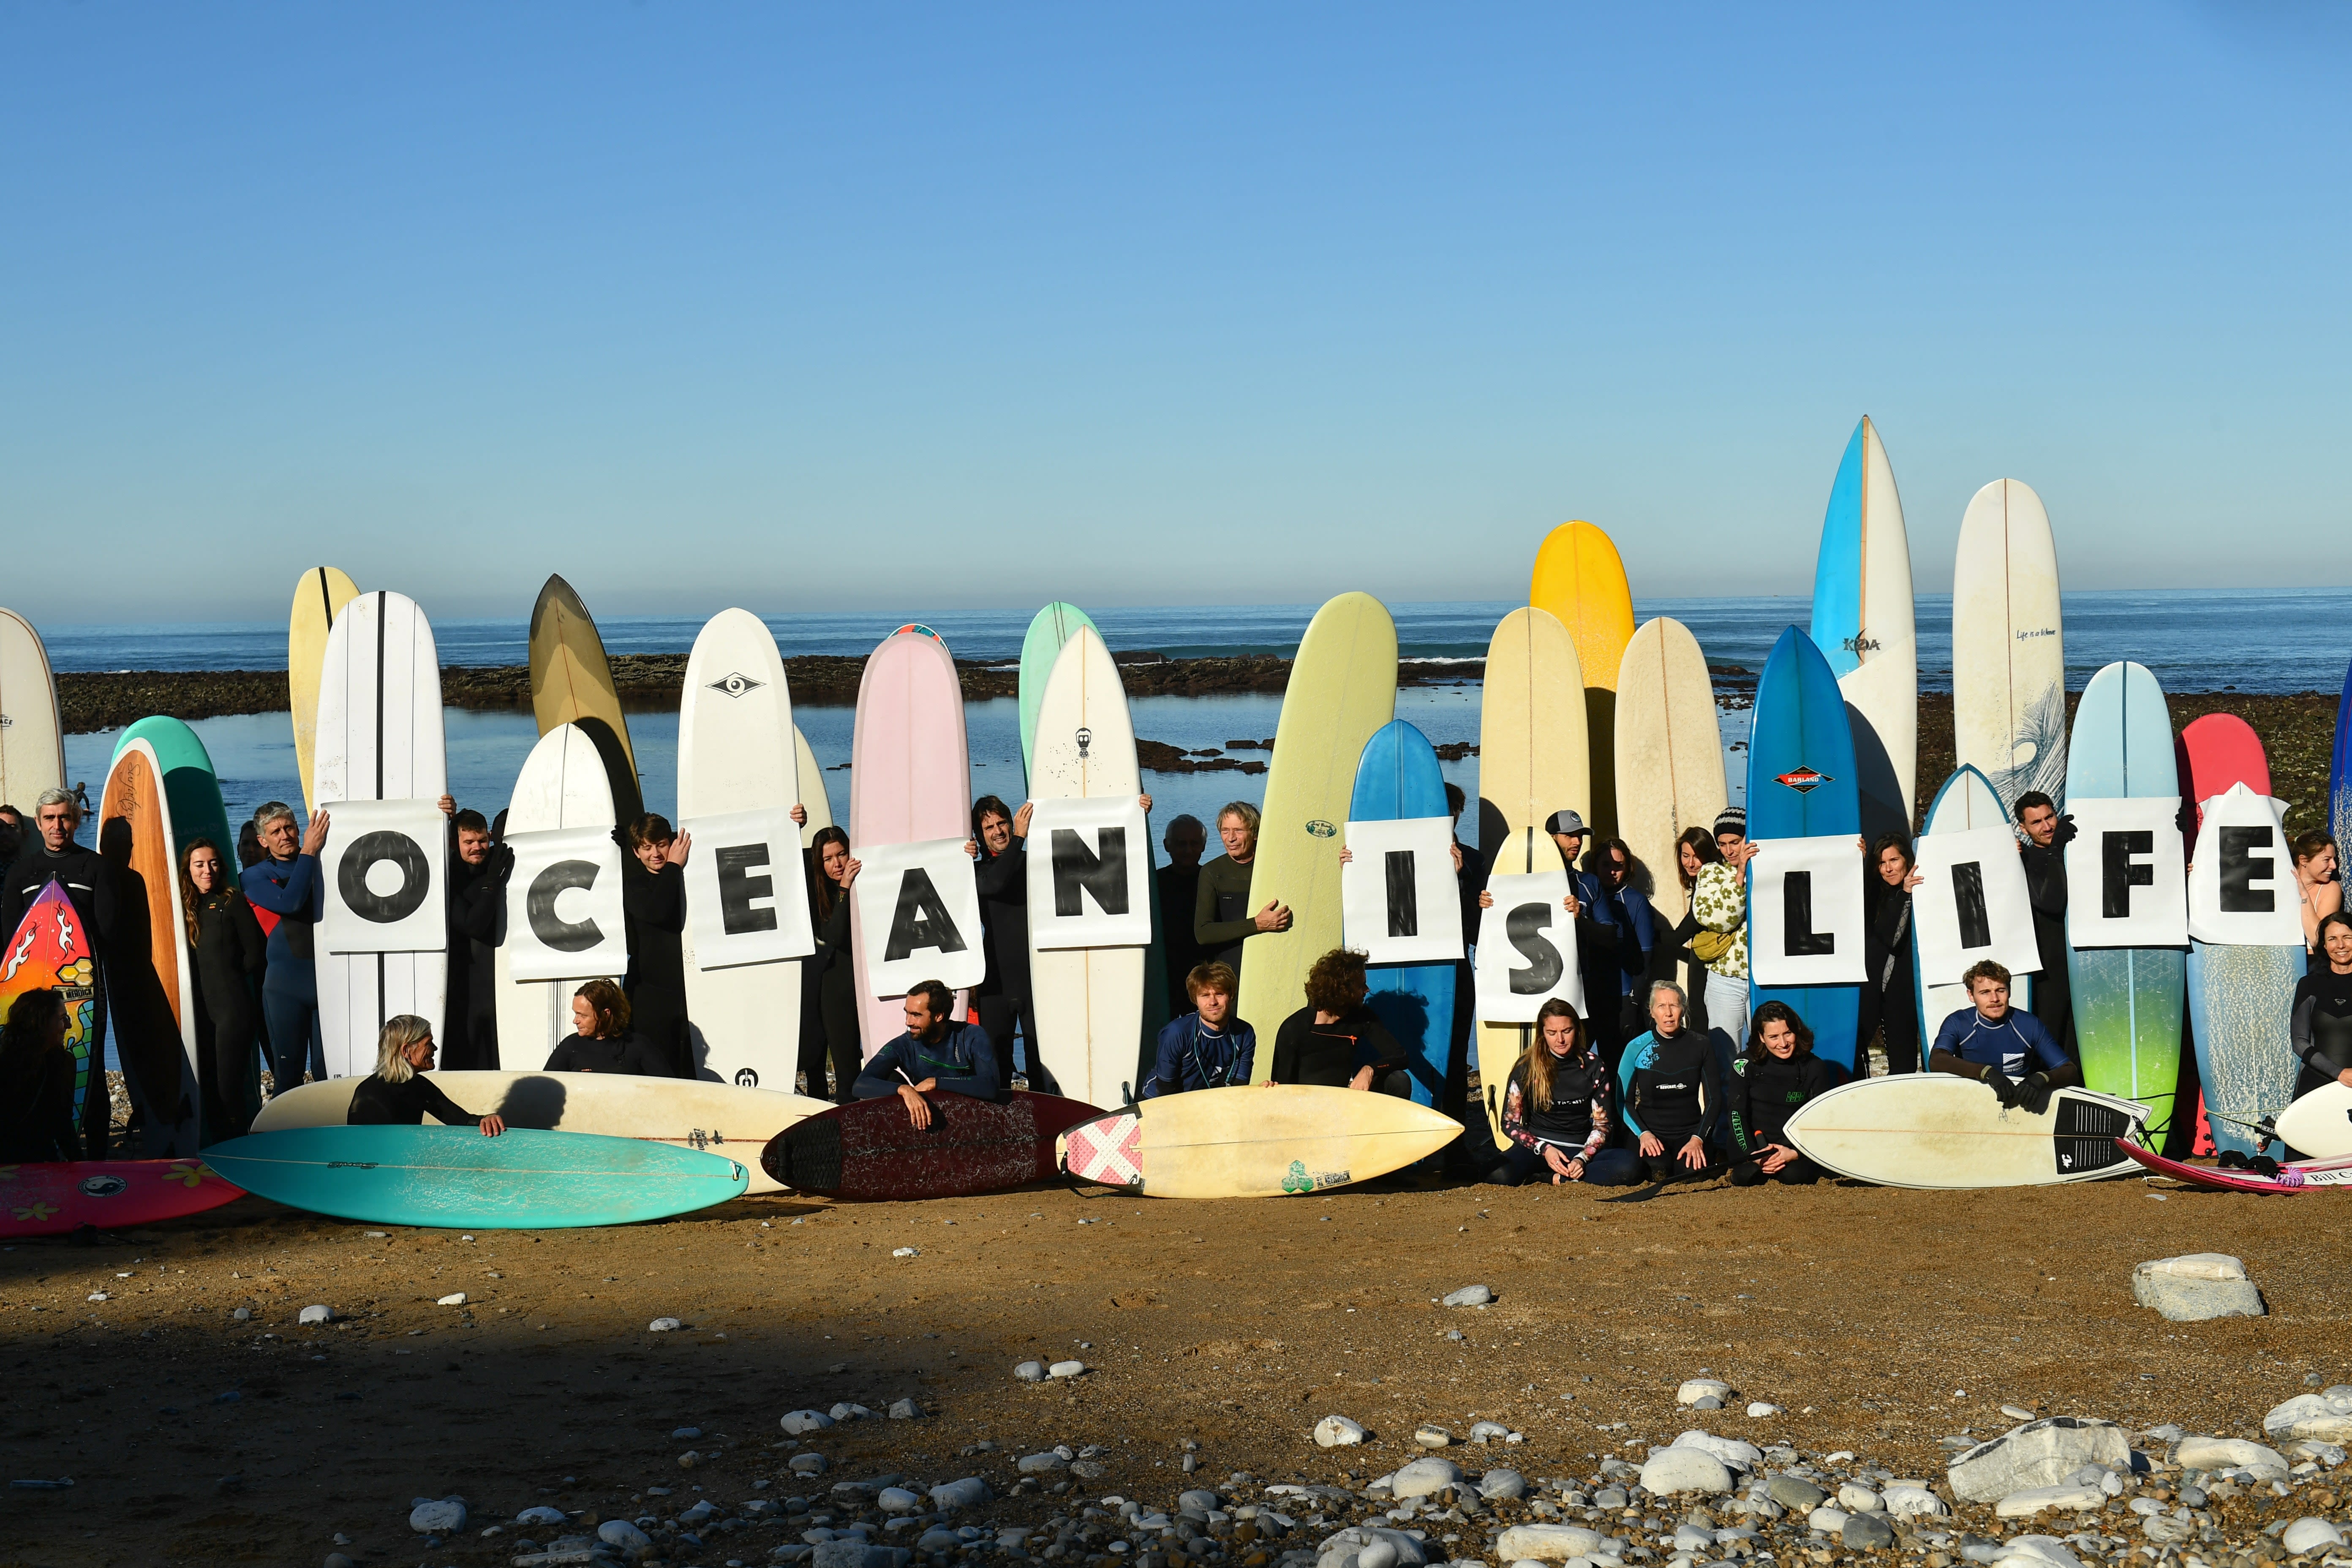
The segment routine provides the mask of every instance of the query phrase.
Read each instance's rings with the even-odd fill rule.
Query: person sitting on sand
[[[576,991],[571,1005],[575,1032],[556,1045],[544,1065],[544,1071],[603,1072],[653,1077],[673,1077],[672,1062],[657,1047],[631,1028],[631,1005],[622,988],[608,978],[590,979]]]
[[[881,1099],[895,1094],[905,1103],[911,1125],[919,1131],[929,1127],[933,1112],[925,1096],[934,1092],[951,1092],[983,1100],[999,1100],[1003,1093],[995,1050],[985,1030],[977,1026],[952,1020],[953,993],[940,980],[926,980],[910,989],[903,1002],[906,1030],[877,1052],[855,1082],[855,1095],[858,1100]]]
[[[1753,1186],[1769,1180],[1790,1184],[1811,1184],[1823,1173],[1787,1142],[1783,1128],[1799,1108],[1840,1084],[1845,1076],[1835,1064],[1813,1055],[1813,1034],[1790,1005],[1773,1000],[1757,1007],[1748,1034],[1748,1047],[1735,1062],[1727,1098],[1734,1165],[1729,1176],[1734,1186]]]
[[[81,1157],[81,1143],[73,1111],[74,1063],[64,1044],[68,1026],[68,1005],[60,990],[47,987],[23,992],[11,1005],[5,1029],[0,1029],[0,1164],[79,1161]]]
[[[1612,1131],[1608,1068],[1590,1046],[1580,1017],[1567,1001],[1554,996],[1540,1006],[1534,1038],[1513,1068],[1505,1093],[1501,1131],[1512,1142],[1481,1179],[1496,1184],[1518,1185],[1544,1176],[1555,1184],[1576,1182],[1606,1186],[1630,1185],[1640,1180],[1641,1162],[1632,1152],[1609,1146]]]
[[[1639,1152],[1652,1181],[1664,1182],[1706,1171],[1720,1125],[1726,1097],[1715,1043],[1683,1026],[1687,998],[1681,986],[1670,982],[1653,982],[1648,992],[1651,1029],[1626,1045],[1618,1069],[1626,1125],[1637,1137]]]
[[[459,1107],[424,1075],[434,1067],[436,1046],[429,1022],[411,1014],[391,1017],[380,1029],[377,1069],[354,1088],[346,1119],[349,1125],[420,1125],[427,1113],[449,1127],[475,1123],[484,1137],[498,1137],[507,1130],[503,1120],[494,1112],[478,1116]]]
[[[1976,1006],[1955,1012],[1943,1021],[1930,1053],[1929,1070],[1951,1073],[1985,1082],[2005,1109],[2021,1107],[2032,1115],[2046,1111],[2052,1089],[2083,1083],[2081,1070],[2066,1055],[2039,1017],[2010,1007],[2011,972],[1998,963],[1986,959],[1971,966],[1962,976]]]
[[[1409,1098],[1412,1091],[1411,1054],[1364,1005],[1368,991],[1365,954],[1336,948],[1314,962],[1305,980],[1307,1005],[1286,1019],[1277,1031],[1267,1084],[1301,1084],[1371,1090]]]
[[[1221,963],[1196,964],[1186,976],[1185,988],[1192,1005],[1159,1032],[1155,1067],[1139,1089],[1139,1099],[1250,1083],[1255,1056],[1255,1029],[1232,1015],[1238,980],[1230,967]]]

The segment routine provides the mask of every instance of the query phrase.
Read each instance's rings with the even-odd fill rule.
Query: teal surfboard
[[[1048,679],[1062,647],[1081,626],[1100,632],[1084,611],[1069,604],[1058,602],[1048,605],[1035,614],[1024,636],[1018,682],[1019,724],[1025,777],[1033,765],[1034,740],[1037,716]]]
[[[749,1180],[746,1165],[722,1156],[652,1141],[547,1131],[513,1130],[489,1139],[473,1128],[373,1125],[294,1129],[247,1135],[205,1150],[205,1163],[236,1186],[291,1207],[369,1223],[447,1228],[556,1228],[624,1224],[670,1217],[741,1196]]]
[[[193,838],[211,839],[233,879],[239,871],[236,837],[230,830],[215,767],[199,736],[185,723],[175,718],[158,716],[142,719],[122,731],[114,754],[118,759],[125,746],[136,740],[147,740],[159,763],[176,840],[173,848],[175,864]]]
[[[1410,1066],[1414,1101],[1427,1107],[1440,1104],[1446,1084],[1452,1042],[1457,965],[1451,963],[1379,965],[1369,968],[1367,1005],[1413,1057]],[[1442,769],[1430,742],[1412,724],[1398,719],[1373,732],[1360,754],[1350,805],[1350,819],[1368,822],[1448,816]]]

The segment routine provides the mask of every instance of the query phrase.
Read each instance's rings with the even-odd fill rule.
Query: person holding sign
[[[852,889],[863,864],[851,855],[846,831],[836,825],[821,828],[805,853],[815,952],[803,963],[804,1015],[814,1009],[814,1031],[804,1028],[800,1066],[806,1078],[806,1091],[812,1098],[825,1099],[824,1062],[829,1053],[833,1070],[832,1099],[840,1105],[856,1098],[853,1087],[859,1074],[862,1053],[851,931]]]
[[[1293,912],[1272,896],[1252,914],[1252,874],[1260,820],[1256,806],[1238,801],[1226,804],[1218,816],[1218,833],[1227,853],[1201,868],[1193,910],[1194,938],[1205,961],[1221,963],[1239,974],[1245,939],[1253,935],[1288,930]]]
[[[623,901],[629,963],[623,986],[636,1032],[667,1065],[668,1076],[693,1078],[694,1069],[687,1009],[683,956],[683,935],[687,920],[684,868],[691,849],[691,836],[675,833],[666,817],[647,813],[627,823],[622,832],[635,864],[624,863]]]
[[[607,978],[590,979],[575,992],[571,1009],[575,1032],[557,1044],[545,1064],[544,1071],[603,1072],[653,1077],[673,1076],[667,1058],[631,1028],[632,1009],[622,988]]]
[[[423,1076],[433,1068],[436,1047],[429,1022],[414,1015],[399,1015],[386,1021],[380,1031],[377,1068],[354,1088],[347,1115],[348,1125],[420,1125],[427,1113],[445,1125],[477,1124],[483,1137],[499,1137],[507,1127],[495,1112],[478,1116],[456,1105],[437,1086]]]
[[[1748,1049],[1734,1063],[1728,1099],[1730,1136],[1735,1162],[1729,1179],[1735,1186],[1754,1186],[1769,1180],[1788,1184],[1811,1184],[1823,1173],[1785,1140],[1785,1124],[1800,1107],[1839,1085],[1843,1076],[1837,1065],[1813,1055],[1813,1033],[1788,1004],[1775,1000],[1761,1005],[1753,1016]]]
[[[1888,833],[1873,845],[1872,865],[1877,876],[1865,882],[1865,977],[1856,1036],[1859,1049],[1865,1050],[1874,1033],[1881,1030],[1889,1074],[1914,1074],[1919,1068],[1919,1032],[1912,933],[1912,892],[1924,879],[1916,872],[1912,852],[1901,836]],[[1866,1063],[1858,1059],[1857,1069],[1866,1075]]]
[[[1649,1009],[1653,1027],[1626,1046],[1618,1071],[1627,1129],[1638,1136],[1641,1159],[1652,1181],[1663,1182],[1705,1171],[1721,1119],[1726,1096],[1716,1050],[1709,1040],[1683,1026],[1686,995],[1678,984],[1659,981],[1650,986]]]
[[[1410,1099],[1412,1080],[1407,1066],[1413,1057],[1367,1007],[1366,958],[1360,953],[1336,948],[1315,961],[1304,983],[1307,1004],[1285,1021],[1278,1030],[1267,1084],[1302,1084],[1378,1091]]]
[[[1693,858],[1703,862],[1691,870],[1691,912],[1699,929],[1692,951],[1708,971],[1704,998],[1710,1026],[1730,1037],[1735,1050],[1744,1047],[1748,1020],[1748,1002],[1749,970],[1747,892],[1743,868],[1756,852],[1756,846],[1747,839],[1745,808],[1732,807],[1721,814],[1712,826],[1716,851],[1712,859],[1687,844],[1683,852],[1685,868]]]
[[[1580,1019],[1569,1003],[1555,996],[1538,1009],[1536,1036],[1512,1070],[1505,1096],[1501,1128],[1513,1145],[1482,1179],[1492,1184],[1516,1186],[1547,1174],[1553,1184],[1574,1182],[1608,1186],[1630,1185],[1640,1180],[1641,1163],[1631,1152],[1609,1147],[1612,1131],[1608,1068],[1589,1047]]]
[[[985,1100],[996,1100],[1003,1095],[994,1048],[985,1031],[976,1026],[952,1022],[953,993],[943,982],[926,979],[908,990],[903,1002],[906,1030],[877,1052],[855,1082],[856,1099],[881,1099],[895,1094],[905,1103],[911,1125],[919,1131],[929,1128],[932,1113],[925,1095],[944,1091]]]
[[[2066,928],[2067,884],[2064,858],[2066,846],[2077,836],[2073,816],[2060,815],[2048,794],[2031,790],[2017,798],[2014,814],[2025,837],[2019,847],[2026,873],[2037,948],[2041,961],[2034,988],[2032,1013],[2071,1060],[2078,1055],[2072,1012]]]
[[[1975,1007],[1956,1012],[1944,1021],[1930,1053],[1929,1068],[1985,1082],[2005,1109],[2022,1107],[2029,1114],[2043,1114],[2054,1088],[2081,1085],[2082,1074],[2039,1018],[2009,1007],[2011,971],[1989,959],[1971,966],[1963,976]]]
[[[489,824],[479,811],[455,809],[454,798],[444,796],[445,806],[449,809],[454,853],[449,859],[447,904],[448,948],[445,1029],[451,1069],[496,1070],[499,1065],[497,1028],[496,956],[501,940],[508,884],[515,862],[512,848],[494,841]]]
[[[1184,985],[1192,1005],[1159,1032],[1154,1068],[1140,1088],[1139,1099],[1250,1083],[1256,1043],[1253,1027],[1231,1015],[1239,981],[1231,969],[1221,963],[1202,963],[1191,970]]]
[[[1058,1092],[1038,1056],[1038,1032],[1031,985],[1027,882],[1026,842],[1034,806],[1028,803],[1013,811],[996,795],[982,796],[971,808],[975,879],[983,919],[986,977],[972,994],[973,1004],[995,1055],[997,1081],[1010,1084],[1015,1072],[1015,1024],[1027,1046],[1029,1087],[1036,1092]]]
[[[307,828],[298,830],[292,810],[283,803],[269,802],[257,811],[255,821],[268,859],[244,871],[240,885],[249,903],[274,917],[268,940],[262,1007],[272,1058],[274,1088],[279,1093],[301,1084],[306,1064],[321,1081],[326,1076],[315,971],[315,927],[324,912],[325,889],[318,858],[331,825],[326,810],[314,811]]]
[[[2322,918],[2316,930],[2322,952],[2297,984],[2292,1002],[2291,1039],[2303,1066],[2294,1091],[2295,1099],[2327,1083],[2339,1082],[2352,1088],[2352,914],[2339,910]]]

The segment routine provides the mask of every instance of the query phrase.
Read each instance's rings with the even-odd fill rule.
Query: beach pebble
[[[1342,1415],[1333,1415],[1320,1418],[1313,1431],[1314,1440],[1318,1447],[1326,1448],[1362,1444],[1367,1436],[1367,1429],[1358,1423]]]
[[[1468,1440],[1482,1444],[1492,1441],[1507,1439],[1510,1428],[1501,1424],[1490,1421],[1480,1421],[1473,1425],[1468,1434]]]
[[[1732,1473],[1720,1458],[1700,1447],[1676,1446],[1653,1451],[1640,1470],[1641,1484],[1652,1493],[1661,1495],[1696,1492],[1719,1495],[1732,1491]]]
[[[245,1307],[238,1307],[232,1311],[231,1316],[234,1321],[250,1321],[253,1316],[252,1309]],[[305,1309],[306,1312],[316,1309]]]
[[[1881,1510],[1885,1505],[1878,1493],[1870,1488],[1856,1482],[1848,1482],[1840,1486],[1837,1494],[1838,1506],[1851,1514]]]
[[[902,1247],[894,1249],[892,1254],[894,1258],[913,1258],[919,1256],[919,1250],[912,1247]]]
[[[563,1526],[567,1521],[567,1516],[560,1510],[545,1505],[538,1505],[523,1510],[515,1517],[514,1524],[524,1526]]]
[[[1318,1548],[1315,1568],[1339,1568],[1352,1557],[1357,1568],[1424,1568],[1432,1561],[1423,1542],[1405,1531],[1383,1527],[1347,1527],[1324,1540]]]
[[[2020,1423],[2029,1422],[2036,1418],[2034,1411],[2014,1405],[2005,1404],[2000,1406],[2000,1411],[2004,1416]]]
[[[926,1553],[940,1553],[959,1551],[965,1543],[961,1536],[951,1530],[935,1527],[924,1532],[917,1543],[917,1550]]]
[[[436,1300],[436,1305],[445,1306],[463,1306],[467,1300],[467,1294],[461,1291],[440,1296]]]
[[[1734,1392],[1728,1384],[1714,1378],[1694,1378],[1683,1382],[1677,1389],[1676,1399],[1679,1405],[1694,1405],[1702,1398],[1714,1398],[1719,1402]]]
[[[1751,1419],[1764,1419],[1782,1414],[1780,1406],[1761,1401],[1749,1403],[1746,1408],[1746,1415]]]
[[[832,1405],[829,1414],[835,1422],[853,1421],[872,1416],[873,1412],[862,1405],[845,1402]]]
[[[1084,1363],[1075,1360],[1066,1360],[1053,1363],[1047,1368],[1048,1377],[1055,1379],[1067,1379],[1080,1377],[1088,1370]]]
[[[1045,1366],[1042,1362],[1032,1360],[1020,1363],[1014,1367],[1013,1375],[1019,1381],[1033,1384],[1045,1382],[1046,1378]]]
[[[409,1518],[409,1526],[413,1531],[422,1534],[449,1535],[464,1529],[467,1519],[467,1506],[461,1499],[418,1501],[412,1509]]]
[[[2347,1450],[2337,1445],[2315,1439],[2305,1439],[2294,1443],[2289,1450],[2290,1455],[2297,1458],[2315,1460],[2330,1468],[2344,1464]]]
[[[986,1483],[979,1478],[971,1477],[943,1483],[929,1489],[929,1497],[933,1506],[941,1511],[953,1511],[980,1506],[989,1500],[990,1493]]]
[[[1195,1513],[1204,1516],[1219,1508],[1221,1500],[1215,1491],[1204,1489],[1191,1489],[1180,1493],[1178,1499],[1179,1511]]]
[[[683,1426],[673,1429],[669,1436],[674,1440],[683,1440],[689,1441],[700,1437],[702,1434],[700,1427],[688,1426]]]
[[[1489,1500],[1516,1500],[1525,1498],[1528,1484],[1520,1471],[1509,1468],[1492,1468],[1484,1473],[1478,1483],[1479,1496]]]
[[[1417,1427],[1413,1435],[1414,1443],[1425,1447],[1441,1448],[1449,1445],[1453,1442],[1452,1435],[1444,1427],[1430,1424],[1425,1424]]]
[[[2193,1435],[2182,1437],[2172,1448],[2170,1461],[2184,1469],[2218,1470],[2249,1468],[2266,1479],[2284,1478],[2289,1468],[2286,1459],[2273,1448],[2250,1440]]]
[[[691,1469],[701,1462],[702,1457],[697,1450],[688,1449],[678,1455],[677,1461],[681,1468]]]
[[[1431,1456],[1414,1459],[1401,1467],[1389,1480],[1393,1495],[1399,1500],[1426,1496],[1454,1486],[1463,1479],[1464,1471],[1451,1460]]]
[[[648,1325],[648,1332],[666,1332],[677,1331],[683,1327],[681,1321],[677,1318],[665,1316],[652,1320]]]
[[[1842,1531],[1850,1516],[1843,1510],[1823,1505],[1810,1511],[1807,1521],[1809,1528],[1819,1532],[1835,1534]]]
[[[793,1475],[811,1478],[821,1476],[827,1468],[827,1462],[822,1455],[811,1452],[794,1454],[788,1463],[788,1468]]]
[[[1604,1549],[1605,1536],[1587,1527],[1544,1523],[1515,1525],[1502,1531],[1496,1547],[1496,1555],[1506,1562],[1532,1561],[1559,1563],[1589,1556]]]
[[[2132,1464],[2129,1443],[2122,1428],[2112,1422],[2085,1417],[2056,1416],[2033,1421],[1956,1456],[1948,1471],[1954,1496],[1970,1502],[1992,1502],[2016,1492],[2059,1483],[2087,1464],[2127,1471]]]
[[[876,1497],[876,1504],[886,1513],[897,1514],[910,1513],[921,1509],[924,1500],[922,1495],[906,1488],[895,1486],[882,1489]]]
[[[677,1517],[679,1523],[689,1528],[697,1527],[708,1521],[719,1512],[716,1505],[708,1499],[698,1500],[681,1512]]]
[[[1887,1486],[1881,1496],[1885,1510],[1892,1517],[1905,1520],[1944,1515],[1949,1511],[1942,1499],[1926,1487],[1895,1483]]]
[[[1789,1509],[1809,1510],[1825,1502],[1829,1495],[1823,1489],[1798,1477],[1775,1474],[1766,1483],[1767,1495],[1774,1501]]]
[[[823,1413],[809,1408],[788,1413],[780,1419],[780,1427],[789,1436],[798,1436],[810,1432],[826,1429],[835,1425],[833,1418]]]
[[[1761,1451],[1754,1446],[1739,1440],[1715,1436],[1703,1431],[1694,1429],[1683,1432],[1675,1438],[1673,1446],[1697,1449],[1711,1454],[1733,1472],[1745,1473],[1759,1467],[1763,1458]]]
[[[1874,1511],[1852,1515],[1845,1521],[1840,1532],[1842,1544],[1849,1551],[1875,1551],[1892,1547],[1896,1540],[1895,1529],[1883,1513]]]
[[[921,1413],[919,1407],[912,1398],[902,1398],[889,1405],[887,1417],[894,1420],[904,1420],[919,1418]]]
[[[1999,1548],[1999,1556],[1994,1560],[2010,1563],[2016,1568],[2084,1568],[2082,1562],[2059,1537],[2044,1534],[2028,1534],[2016,1537]]]
[[[652,1545],[651,1538],[635,1525],[625,1520],[608,1520],[597,1526],[596,1539],[632,1555],[648,1551]]]
[[[305,1326],[328,1323],[334,1321],[335,1314],[332,1307],[323,1304],[312,1304],[302,1309],[298,1319],[299,1323]],[[242,1321],[250,1317],[249,1310],[239,1308],[236,1315]]]
[[[1058,1452],[1049,1450],[1021,1457],[1016,1462],[1017,1472],[1024,1474],[1048,1474],[1066,1468],[1070,1463],[1069,1458]]]
[[[2169,1321],[2190,1321],[2229,1317],[2263,1317],[2266,1312],[2259,1290],[2246,1277],[2242,1263],[2236,1258],[2216,1253],[2202,1253],[2140,1263],[2135,1269],[2132,1283],[2135,1300]]]
[[[1491,1287],[1484,1284],[1465,1286],[1443,1297],[1442,1304],[1447,1308],[1483,1307],[1492,1303],[1496,1298]]]
[[[2303,1517],[2289,1524],[2279,1539],[2281,1546],[2291,1555],[2309,1553],[2324,1548],[2338,1548],[2347,1545],[2345,1534],[2339,1527],[2328,1521],[2314,1517]]]
[[[2264,1417],[2263,1428],[2274,1443],[2307,1438],[2330,1442],[2352,1444],[2352,1386],[2335,1385],[2320,1393],[2301,1394],[2273,1408]]]
[[[2050,1509],[2095,1510],[2104,1506],[2107,1494],[2097,1485],[2071,1481],[2053,1485],[2021,1489],[2000,1499],[1995,1505],[1996,1517],[2002,1519],[2028,1518]]]
[[[356,1568],[354,1560],[340,1551],[327,1554],[323,1562],[323,1568]]]
[[[2142,1523],[2143,1532],[2149,1541],[2161,1544],[2176,1543],[2187,1541],[2196,1529],[2190,1521],[2160,1514],[2147,1517]]]

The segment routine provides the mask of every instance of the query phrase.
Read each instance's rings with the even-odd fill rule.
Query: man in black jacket
[[[2033,982],[2032,1012],[2071,1060],[2080,1061],[2072,1013],[2066,928],[2067,893],[2064,849],[2077,833],[2072,816],[2059,815],[2050,795],[2037,790],[2021,795],[2016,802],[2016,817],[2026,837],[2021,847],[2041,965]],[[1930,1027],[1939,1026],[1942,1020],[1929,1019]]]
[[[53,879],[61,884],[79,916],[94,967],[93,1014],[86,1042],[91,1070],[81,1115],[82,1143],[91,1158],[105,1158],[111,1107],[102,1074],[107,1012],[106,955],[118,927],[119,879],[114,867],[95,850],[79,845],[75,839],[83,810],[71,792],[53,788],[41,794],[35,805],[35,833],[24,843],[0,889],[0,942],[13,942],[27,910]],[[68,1005],[80,999],[68,994]]]
[[[444,807],[450,812],[454,852],[449,862],[447,980],[445,1025],[445,1065],[448,1070],[497,1070],[500,1066],[497,1027],[495,956],[503,936],[504,897],[514,859],[511,848],[493,841],[488,823],[478,811],[456,811],[454,801],[444,795]]]

